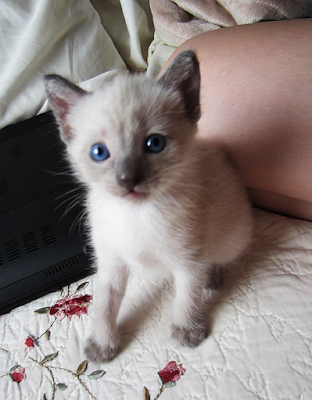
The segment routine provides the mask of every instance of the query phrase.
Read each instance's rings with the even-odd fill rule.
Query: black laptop
[[[90,250],[87,243],[83,220],[83,209],[80,200],[83,196],[82,189],[70,174],[68,165],[64,158],[64,146],[60,139],[57,127],[51,112],[49,112],[0,130],[0,315],[16,307],[69,284],[92,273]]]

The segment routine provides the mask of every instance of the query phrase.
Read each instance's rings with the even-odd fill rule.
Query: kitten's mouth
[[[122,197],[127,199],[130,200],[134,201],[141,200],[145,199],[148,195],[148,193],[144,192],[140,192],[134,189],[129,189],[124,193]]]

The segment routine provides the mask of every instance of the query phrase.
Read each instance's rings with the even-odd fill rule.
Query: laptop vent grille
[[[40,232],[44,246],[46,246],[55,242],[56,242],[56,238],[54,233],[53,228],[51,224],[47,225],[44,225],[46,226],[40,228]]]
[[[37,250],[40,248],[35,232],[31,231],[23,235],[18,239],[13,239],[5,243],[4,242],[5,254],[8,261],[12,261],[22,256],[19,245],[19,240],[22,246],[22,250],[23,254],[28,254]],[[44,246],[47,246],[57,241],[56,240],[55,234],[51,223],[40,228],[40,232],[42,241]],[[0,264],[1,266],[4,262],[3,258],[0,252]]]
[[[21,254],[19,248],[18,243],[16,239],[14,239],[10,241],[5,243],[5,247],[7,255],[8,261],[11,261],[20,257],[21,257]]]
[[[6,179],[4,178],[2,179],[0,179],[0,195],[5,193],[8,192],[8,183]]]
[[[45,271],[46,276],[51,276],[61,272],[78,264],[79,262],[79,261],[78,257],[74,257],[72,258],[67,260],[56,265]]]
[[[28,233],[23,235],[22,237],[26,253],[30,253],[39,249],[39,246],[37,242],[36,237],[34,232],[30,232]]]

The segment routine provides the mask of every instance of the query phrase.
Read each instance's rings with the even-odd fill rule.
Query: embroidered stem
[[[77,379],[81,385],[85,390],[92,398],[93,400],[97,400],[92,394],[89,390],[87,386],[84,384],[80,378],[80,375],[69,370],[65,368],[59,367],[55,367],[51,366],[50,368],[52,369],[61,370],[69,373],[73,376],[77,378]]]
[[[68,369],[60,367],[47,366],[39,362],[31,357],[29,357],[31,360],[41,367],[45,368],[49,373],[51,377],[51,379],[53,383],[53,395],[52,400],[56,399],[55,398],[55,392],[56,384],[53,373],[51,370],[53,369],[57,370],[61,370],[69,373],[73,376],[77,378],[78,382],[80,383],[83,388],[89,395],[93,400],[97,400],[89,390],[88,388],[81,379],[80,377],[81,376],[76,373],[75,373]]]
[[[54,400],[55,398],[56,384],[53,373],[52,372],[48,366],[40,364],[41,363],[31,357],[29,357],[31,360],[41,367],[45,368],[48,372],[49,373],[53,384],[52,385],[52,399],[50,400]]]
[[[163,385],[162,385],[158,394],[155,398],[154,400],[158,400],[161,395],[163,392],[165,388]]]
[[[76,375],[77,378],[80,383],[84,388],[89,395],[93,400],[97,400],[92,394],[84,383],[81,381],[80,376],[78,376]]]
[[[0,351],[2,351],[8,354],[9,356],[10,354],[10,352],[8,350],[1,348],[0,347]]]
[[[57,318],[54,319],[54,320],[50,325],[48,329],[47,328],[45,332],[42,332],[44,333],[35,339],[38,340],[40,339],[50,330],[57,320]]]

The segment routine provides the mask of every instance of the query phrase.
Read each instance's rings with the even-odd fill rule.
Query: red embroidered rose
[[[165,384],[169,382],[175,382],[180,379],[181,375],[183,375],[185,371],[185,370],[182,366],[182,364],[176,365],[178,364],[174,361],[170,361],[164,369],[158,372],[158,374],[162,382],[162,384]]]
[[[80,317],[81,314],[87,314],[87,310],[90,304],[92,297],[91,295],[77,295],[72,297],[68,296],[62,299],[58,300],[54,306],[50,310],[50,315],[55,315],[59,320],[63,320],[65,316],[68,318],[69,322],[74,314]]]
[[[34,347],[34,340],[33,338],[29,336],[24,343],[24,349],[27,350],[32,350]]]
[[[22,380],[26,379],[25,368],[24,368],[20,366],[16,366],[9,374],[11,378],[14,382],[20,383]]]
[[[176,385],[176,381],[180,379],[181,375],[183,375],[185,371],[185,370],[182,366],[182,364],[176,365],[178,364],[174,361],[170,361],[164,369],[158,372],[158,374],[161,380],[162,384],[158,393],[156,397],[155,396],[155,400],[158,399],[166,388],[170,388],[175,386]],[[148,388],[144,387],[143,390],[143,399],[146,400],[151,400],[151,396],[149,391]]]

